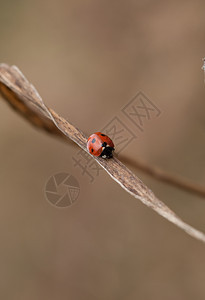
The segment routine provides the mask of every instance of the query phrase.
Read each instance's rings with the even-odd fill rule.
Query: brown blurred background
[[[0,299],[73,299],[123,299],[134,300],[205,299],[205,248],[203,244],[193,239],[130,196],[103,171],[93,184],[73,165],[72,157],[79,150],[75,147],[67,145],[33,128],[12,111],[4,101],[0,101],[0,161],[1,165],[0,180],[1,185],[0,220]],[[46,103],[88,134],[100,129],[139,91],[143,91],[163,112],[160,117],[148,122],[144,132],[121,153],[132,158],[138,157],[171,173],[183,176],[204,185],[205,180],[204,159],[205,137],[205,89],[201,67],[205,51],[204,39],[205,35],[204,1],[151,1],[147,0],[109,1],[55,1],[12,1],[0,1],[0,62],[17,65],[36,87]],[[163,184],[135,170],[136,174],[168,205],[187,222],[205,232],[205,200]],[[64,209],[58,209],[50,205],[44,196],[44,187],[49,177],[57,172],[69,172],[79,180],[81,191],[77,204]]]

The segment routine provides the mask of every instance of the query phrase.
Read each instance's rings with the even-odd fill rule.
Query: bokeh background
[[[104,172],[91,185],[87,176],[82,176],[80,169],[74,167],[72,159],[78,149],[36,130],[12,111],[5,101],[0,100],[0,235],[1,239],[0,254],[0,294],[2,299],[79,299],[126,299],[130,300],[165,299],[205,299],[205,248],[202,243],[193,239],[130,196]],[[88,134],[99,130],[139,91],[143,91],[162,111],[161,116],[147,123],[143,134],[137,132],[138,138],[125,149],[122,154],[132,158],[139,158],[174,174],[183,176],[203,185],[205,181],[204,159],[205,137],[205,90],[201,59],[205,56],[205,20],[204,16],[205,4],[204,0],[190,1],[153,1],[149,0],[107,1],[80,0],[6,1],[0,0],[0,62],[17,65],[35,86],[47,104]],[[136,174],[168,205],[186,221],[205,232],[205,203],[203,199],[161,183],[133,169]],[[58,209],[50,205],[44,196],[44,187],[49,177],[59,172],[69,172],[78,179],[81,190],[79,199],[73,206],[63,209]]]

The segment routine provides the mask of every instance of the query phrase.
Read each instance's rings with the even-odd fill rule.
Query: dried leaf
[[[87,152],[86,144],[87,142],[87,137],[77,128],[45,105],[35,88],[28,81],[19,70],[16,66],[11,67],[5,64],[0,64],[0,91],[2,95],[10,104],[17,111],[32,124],[51,133],[61,137],[70,139],[81,147],[85,151]],[[161,201],[153,193],[143,182],[115,157],[109,160],[106,160],[92,156],[103,169],[126,191],[146,205],[168,220],[182,229],[190,235],[195,238],[205,242],[205,234],[197,230],[183,221],[170,209]]]

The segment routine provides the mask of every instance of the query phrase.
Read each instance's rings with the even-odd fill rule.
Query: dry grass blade
[[[167,173],[159,168],[154,166],[150,166],[146,163],[138,159],[138,160],[126,157],[127,156],[121,155],[120,154],[120,159],[126,164],[131,166],[161,181],[178,188],[204,198],[205,196],[205,190],[204,186],[194,183],[191,181],[178,176]]]
[[[19,70],[15,67],[11,67],[11,68],[4,64],[1,64],[0,67],[2,71],[0,74],[1,79],[0,82],[0,91],[7,100],[10,105],[33,125],[46,131],[49,133],[59,137],[65,141],[71,144],[71,140],[66,137],[61,130],[59,130],[51,119],[47,112],[47,109],[41,99],[34,87],[30,84]],[[205,198],[205,189],[201,186],[182,178],[168,174],[158,168],[154,167],[135,159],[129,158],[124,156],[120,156],[121,161],[134,168],[139,169],[151,176],[157,179],[194,194]],[[20,97],[18,94],[18,89],[21,88],[20,91]],[[30,98],[29,102],[25,100]],[[74,142],[73,145],[77,145]]]
[[[0,64],[0,91],[3,96],[16,110],[33,124],[38,127],[44,129],[57,135],[58,136],[63,136],[70,139],[79,145],[83,150],[87,152],[86,146],[87,138],[79,129],[61,117],[51,109],[47,108],[36,90],[16,67],[10,67],[4,64]],[[129,193],[136,198],[165,218],[182,229],[190,235],[195,238],[205,242],[205,234],[197,230],[184,222],[171,210],[161,201],[157,198],[151,190],[135,175],[124,165],[116,158],[105,160],[93,157],[102,168],[122,187]],[[47,128],[53,128],[55,125],[55,129],[53,132]]]
[[[23,75],[18,68],[14,67],[16,66],[10,67],[5,64],[0,64],[0,92],[10,105],[14,109],[23,117],[29,121],[33,125],[61,138],[65,138],[65,136],[55,125],[48,115],[46,106],[45,106],[35,88],[28,81]]]

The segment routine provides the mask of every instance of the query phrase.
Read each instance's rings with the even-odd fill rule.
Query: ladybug
[[[114,148],[114,144],[110,138],[106,135],[100,132],[96,132],[89,137],[87,143],[87,148],[88,150],[92,155],[104,158],[111,158],[113,157],[113,153],[111,153],[115,150]]]

